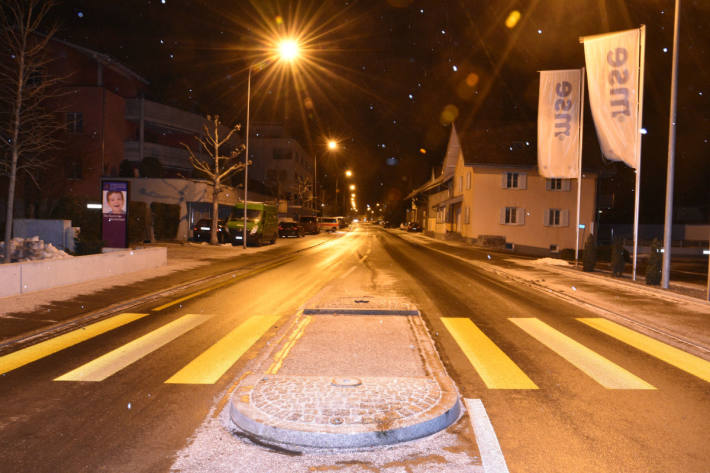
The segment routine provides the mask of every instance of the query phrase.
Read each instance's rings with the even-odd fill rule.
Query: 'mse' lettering
[[[619,116],[622,121],[624,116],[630,116],[630,109],[628,97],[629,93],[628,87],[621,87],[629,80],[629,74],[628,70],[625,66],[628,59],[628,51],[623,48],[617,48],[613,51],[609,51],[607,55],[607,63],[615,69],[610,70],[609,79],[611,100],[610,102],[612,110],[612,118]]]
[[[570,130],[570,122],[572,118],[571,114],[569,112],[572,107],[572,103],[570,99],[564,99],[572,93],[572,85],[566,81],[557,83],[555,88],[556,94],[559,98],[555,101],[554,106],[556,112],[568,112],[566,113],[555,113],[555,137],[563,140],[565,136],[569,136]]]

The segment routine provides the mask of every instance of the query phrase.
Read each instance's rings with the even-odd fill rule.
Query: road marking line
[[[228,334],[164,382],[171,384],[214,384],[258,339],[262,337],[279,318],[278,316],[267,316],[263,317],[251,317]]]
[[[285,359],[295,344],[304,334],[306,326],[311,322],[312,318],[311,316],[306,316],[300,323],[279,352],[275,355],[273,363],[267,371],[267,374],[277,374],[281,367]]]
[[[652,390],[656,388],[623,368],[560,332],[536,318],[509,318],[510,321],[592,378],[607,389],[629,389]]]
[[[144,313],[123,313],[86,326],[14,352],[0,357],[0,375],[72,346],[134,321],[147,315],[149,315]]]
[[[344,273],[338,278],[343,279],[344,279],[348,277],[357,267],[356,266],[352,266],[349,270]]]
[[[211,318],[213,314],[206,315],[198,314],[188,314],[159,328],[124,345],[55,379],[55,381],[102,381],[177,338]]]
[[[485,473],[509,473],[500,445],[492,425],[485,409],[480,399],[470,399],[464,398],[464,403],[469,414],[469,418],[474,431],[483,467]]]
[[[493,389],[538,389],[538,387],[513,361],[468,318],[450,318],[442,317],[442,321],[457,343],[485,383],[488,388]]]
[[[267,270],[289,262],[295,259],[295,256],[291,256],[248,272],[235,277],[233,277],[226,281],[195,292],[162,305],[153,308],[152,311],[161,311],[167,308],[206,293],[225,286]]]
[[[589,326],[673,366],[710,383],[710,362],[630,329],[603,318],[578,318],[577,320]]]

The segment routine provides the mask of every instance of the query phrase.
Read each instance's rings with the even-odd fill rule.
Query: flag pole
[[[578,175],[577,196],[576,219],[576,235],[575,258],[575,265],[578,266],[579,257],[578,256],[579,252],[580,222],[581,197],[582,177],[583,134],[584,114],[585,84],[585,76],[586,68],[582,66],[580,77],[580,100],[579,133],[579,141],[578,152],[579,156],[578,163]]]
[[[645,25],[641,25],[639,38],[640,44],[640,49],[639,54],[640,58],[638,92],[638,114],[637,131],[636,154],[637,165],[635,170],[636,174],[635,195],[634,229],[633,260],[632,279],[636,281],[637,269],[638,243],[639,211],[640,203],[641,158],[641,132],[643,116],[644,77],[645,65],[645,43],[646,29]]]
[[[674,166],[675,158],[677,103],[677,79],[678,71],[680,7],[681,0],[676,0],[675,5],[674,36],[672,66],[670,111],[669,124],[669,136],[667,170],[666,195],[664,238],[664,251],[662,265],[662,287],[667,290],[669,286],[672,242],[673,204],[674,180]]]

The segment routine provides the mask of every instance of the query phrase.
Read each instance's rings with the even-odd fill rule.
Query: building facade
[[[506,163],[498,156],[491,155],[487,163],[485,154],[477,153],[470,142],[461,140],[453,127],[441,174],[433,178],[408,196],[412,199],[410,219],[419,221],[429,233],[442,238],[459,238],[472,243],[487,246],[499,246],[511,250],[537,254],[556,253],[563,249],[574,249],[577,237],[576,221],[577,209],[577,179],[548,179],[539,175],[535,164],[525,163],[521,156],[504,156]],[[584,172],[582,180],[580,215],[580,247],[582,247],[585,235],[594,231],[596,200],[596,174]],[[529,161],[535,150],[525,150],[523,157]]]

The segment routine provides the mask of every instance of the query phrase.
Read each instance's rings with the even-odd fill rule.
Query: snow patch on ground
[[[37,236],[29,238],[13,238],[10,242],[11,262],[22,262],[49,259],[68,258],[73,257],[65,252],[56,248],[50,243],[46,243]],[[4,255],[5,251],[5,243],[3,240],[0,244],[0,254]]]
[[[537,265],[547,265],[560,266],[569,267],[570,265],[568,261],[556,258],[545,257],[530,261]],[[520,263],[517,259],[515,263]]]

